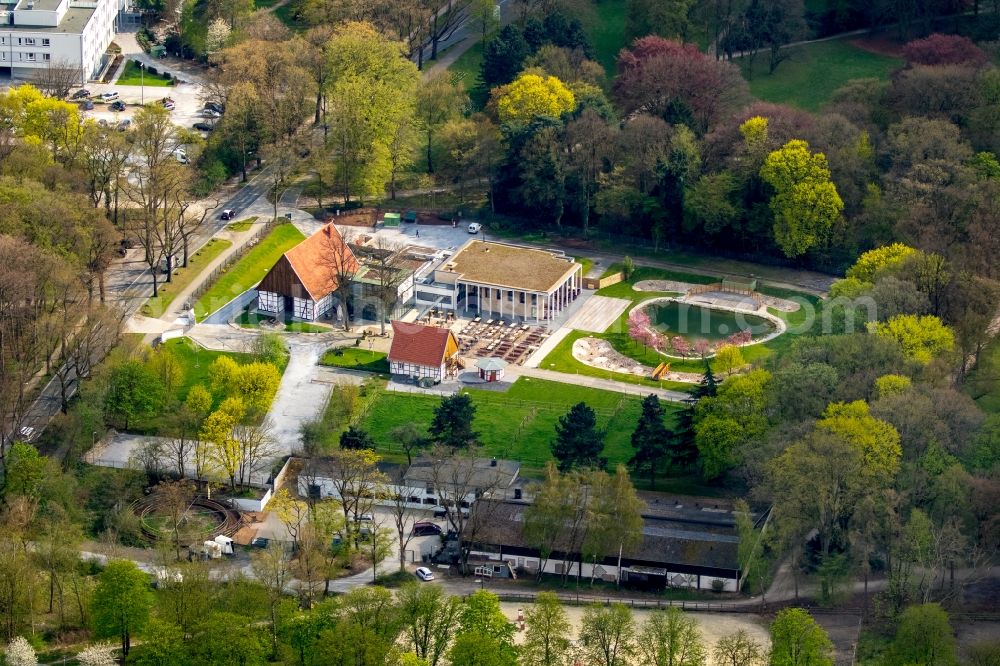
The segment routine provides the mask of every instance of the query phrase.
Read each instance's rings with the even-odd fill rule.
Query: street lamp
[[[140,70],[140,81],[141,101],[141,105],[144,105],[144,71],[145,67],[142,62],[137,61],[138,66]]]

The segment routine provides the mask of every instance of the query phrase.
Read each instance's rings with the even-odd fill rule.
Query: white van
[[[473,222],[468,225],[468,234],[478,234],[481,230],[482,226],[481,223]]]

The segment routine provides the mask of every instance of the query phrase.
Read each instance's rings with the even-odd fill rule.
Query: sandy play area
[[[752,637],[766,646],[770,644],[765,622],[754,614],[696,612],[688,614],[698,621],[709,655],[707,662],[708,666],[716,666],[710,652],[718,639],[742,629],[746,630]],[[567,613],[574,632],[578,631],[585,608],[581,606],[569,606],[564,606]],[[518,608],[525,610],[531,605],[514,603],[502,602],[500,606],[509,619],[516,620]],[[637,625],[641,625],[653,611],[645,610],[635,610],[634,615]],[[515,642],[521,642],[523,634],[518,631],[515,635]]]
[[[633,284],[633,290],[643,292],[678,292],[686,294],[690,289],[701,285],[676,281],[664,280],[644,280]],[[758,294],[765,306],[784,312],[795,312],[801,308],[801,304],[793,300]],[[719,299],[718,305],[724,305],[734,294],[709,292],[698,296],[704,302],[711,303],[715,297]],[[754,306],[746,309],[755,310]]]
[[[587,365],[604,370],[624,373],[647,377],[651,376],[653,368],[644,365],[635,360],[625,356],[614,349],[610,343],[603,339],[587,337],[579,339],[574,342],[572,351],[574,358]],[[696,383],[701,379],[701,374],[675,372],[671,371],[665,374],[662,379],[672,381]]]

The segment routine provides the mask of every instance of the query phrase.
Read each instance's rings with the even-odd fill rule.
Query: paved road
[[[113,264],[106,277],[106,288],[109,300],[118,304],[129,318],[136,314],[141,306],[152,293],[152,280],[148,267],[142,259],[143,249],[134,247],[125,257]],[[59,412],[61,407],[60,387],[57,379],[51,379],[45,385],[14,431],[22,427],[32,428],[36,439],[47,426],[51,418]],[[218,209],[233,208],[238,214],[267,191],[267,169],[260,172]],[[192,241],[192,254],[228,225],[214,212]],[[69,396],[74,395],[78,385],[74,374],[70,377]]]
[[[438,41],[437,60],[430,60],[432,49],[432,44],[428,43],[423,47],[424,65],[425,76],[447,68],[465,52],[481,39],[481,29],[477,22],[466,13],[459,19],[454,31]],[[499,0],[496,4],[500,8],[501,16],[501,24],[509,23],[511,11],[508,0]],[[420,53],[415,53],[412,58],[414,62],[418,61]]]

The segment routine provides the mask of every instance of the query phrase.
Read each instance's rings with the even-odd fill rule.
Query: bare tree
[[[262,156],[268,168],[268,179],[270,183],[270,193],[273,203],[273,216],[276,220],[278,216],[278,207],[280,199],[290,186],[292,182],[291,178],[295,169],[299,162],[300,143],[295,136],[280,135],[274,142],[267,145],[262,149]]]
[[[192,502],[195,492],[191,483],[184,479],[172,482],[168,481],[159,483],[154,491],[159,499],[159,505],[166,518],[166,528],[170,533],[177,561],[181,560],[182,529],[188,520]]]
[[[392,525],[395,529],[398,540],[399,570],[403,571],[405,567],[405,555],[408,545],[413,537],[413,526],[415,518],[409,504],[412,498],[420,498],[423,489],[407,483],[404,475],[400,473],[400,478],[396,480],[395,485],[388,494],[390,502],[389,511]]]
[[[235,426],[233,436],[238,444],[240,459],[238,474],[241,485],[246,485],[250,483],[254,475],[259,473],[275,458],[279,451],[276,440],[273,435],[273,423],[270,418],[266,418],[259,424],[246,424],[242,423]]]
[[[127,165],[132,152],[132,145],[123,134],[112,128],[95,125],[87,125],[84,132],[84,140],[85,144],[83,166],[88,181],[91,202],[96,209],[103,200],[109,217],[117,227],[119,223],[119,197]]]
[[[291,579],[291,570],[288,558],[283,547],[273,544],[263,551],[254,555],[251,564],[252,570],[256,579],[265,589],[268,600],[269,618],[272,652],[277,654],[277,607],[284,597],[286,587]]]
[[[87,252],[85,257],[87,270],[86,280],[87,282],[88,300],[93,300],[95,282],[100,302],[104,303],[106,299],[105,279],[107,271],[113,261],[120,246],[121,234],[114,227],[104,214],[93,211],[86,229]]]
[[[48,363],[52,339],[59,340],[52,333],[58,329],[59,316],[53,322],[52,313],[58,311],[50,301],[55,292],[50,289],[52,277],[66,270],[62,260],[20,239],[0,234],[0,464],[4,459],[6,447],[18,434],[30,406],[31,381],[36,372]]]
[[[350,330],[349,300],[354,278],[359,270],[360,266],[350,247],[350,233],[342,235],[331,222],[322,231],[322,236],[321,262],[326,273],[329,284],[333,286],[333,292],[338,298],[339,306],[342,310],[344,327],[345,331]]]
[[[187,190],[188,180],[186,169],[170,156],[178,141],[176,130],[165,109],[149,106],[136,114],[134,135],[135,159],[125,190],[131,202],[138,208],[133,226],[134,235],[144,249],[144,258],[153,276],[153,297],[158,296],[158,275],[161,260],[166,256],[168,279],[172,271],[171,261],[180,243],[176,205],[177,192]]]
[[[376,465],[380,457],[371,450],[349,450],[342,449],[334,452],[322,461],[326,464],[312,466],[313,470],[303,475],[311,486],[321,478],[329,480],[340,504],[347,533],[353,537],[356,544],[360,518],[363,514],[370,513],[378,497],[384,494],[386,478]]]
[[[406,266],[408,258],[402,245],[393,242],[382,236],[377,236],[373,244],[359,250],[365,253],[365,262],[369,270],[366,276],[375,279],[375,295],[378,302],[380,330],[385,336],[385,324],[399,300],[399,288],[412,273]]]
[[[80,84],[83,79],[80,68],[65,59],[58,58],[49,61],[46,67],[35,70],[31,78],[31,83],[46,95],[60,99],[64,98],[68,95],[71,88]]]
[[[472,448],[456,451],[437,445],[431,453],[431,477],[434,488],[445,511],[448,524],[455,532],[461,545],[461,569],[466,572],[471,546],[488,526],[498,503],[477,501],[479,498],[488,497],[503,487],[505,476],[500,466],[493,466],[493,460],[476,456],[476,450]],[[475,511],[470,509],[475,502]]]
[[[436,60],[438,55],[438,46],[441,41],[450,38],[454,33],[465,21],[468,16],[472,0],[430,0],[427,5],[430,15],[426,22],[428,39],[420,53],[422,65],[423,52],[428,42],[431,48],[429,59]]]
[[[57,362],[53,373],[60,386],[61,410],[67,413],[71,387],[77,381],[90,377],[93,369],[121,339],[125,321],[125,312],[119,309],[97,305],[92,305],[84,311],[82,323],[79,319],[79,313],[75,308],[67,307],[61,330],[61,339]]]
[[[178,209],[178,217],[177,232],[180,238],[181,248],[183,253],[182,266],[187,268],[190,257],[190,242],[193,235],[203,228],[207,218],[219,205],[219,200],[215,198],[210,206],[193,206],[194,202],[188,198],[186,192],[177,192],[176,197],[176,205]]]

